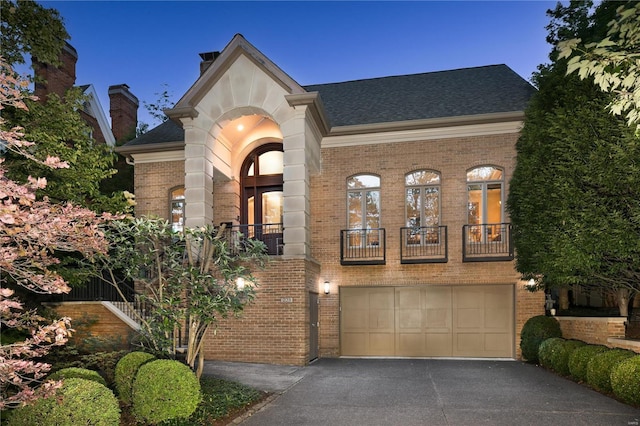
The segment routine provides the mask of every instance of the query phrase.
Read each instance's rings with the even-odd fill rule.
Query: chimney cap
[[[199,55],[203,61],[212,61],[216,59],[220,54],[222,52],[218,51],[214,51],[210,52],[207,52],[199,53]]]
[[[139,105],[139,101],[136,96],[131,93],[127,84],[120,84],[116,85],[112,85],[108,87],[108,94],[111,98],[112,95],[121,94],[127,98],[134,103],[136,107]]]

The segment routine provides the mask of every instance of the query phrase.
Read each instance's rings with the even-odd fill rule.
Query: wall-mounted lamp
[[[536,283],[535,279],[531,278],[532,279],[528,280],[527,284],[526,284],[529,289],[531,289],[535,288],[536,284]]]
[[[325,281],[324,284],[324,294],[328,295],[329,293],[330,295],[330,283],[329,281]]]
[[[236,286],[238,291],[243,291],[245,287],[245,279],[241,277],[238,277],[236,280]]]

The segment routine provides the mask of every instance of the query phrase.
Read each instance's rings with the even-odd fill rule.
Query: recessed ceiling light
[[[242,124],[238,124],[237,126],[237,130],[240,131],[244,130],[244,125]]]

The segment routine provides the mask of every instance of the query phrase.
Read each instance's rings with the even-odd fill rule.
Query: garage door
[[[513,285],[483,285],[479,286],[446,286],[341,288],[341,354],[345,356],[363,356],[444,357],[448,356],[463,357],[514,357],[514,326]]]

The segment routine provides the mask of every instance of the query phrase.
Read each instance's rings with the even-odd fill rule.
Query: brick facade
[[[126,347],[130,337],[134,335],[134,330],[126,324],[111,311],[104,306],[102,302],[63,302],[50,305],[60,317],[71,317],[71,326],[75,330],[70,341],[76,344],[82,344],[84,340],[90,337],[98,337],[116,345],[120,344],[122,347]]]
[[[136,164],[134,171],[134,192],[136,196],[136,204],[135,211],[136,215],[154,215],[169,220],[169,205],[170,189],[180,186],[184,186],[184,161],[170,161],[168,162],[144,163]]]

